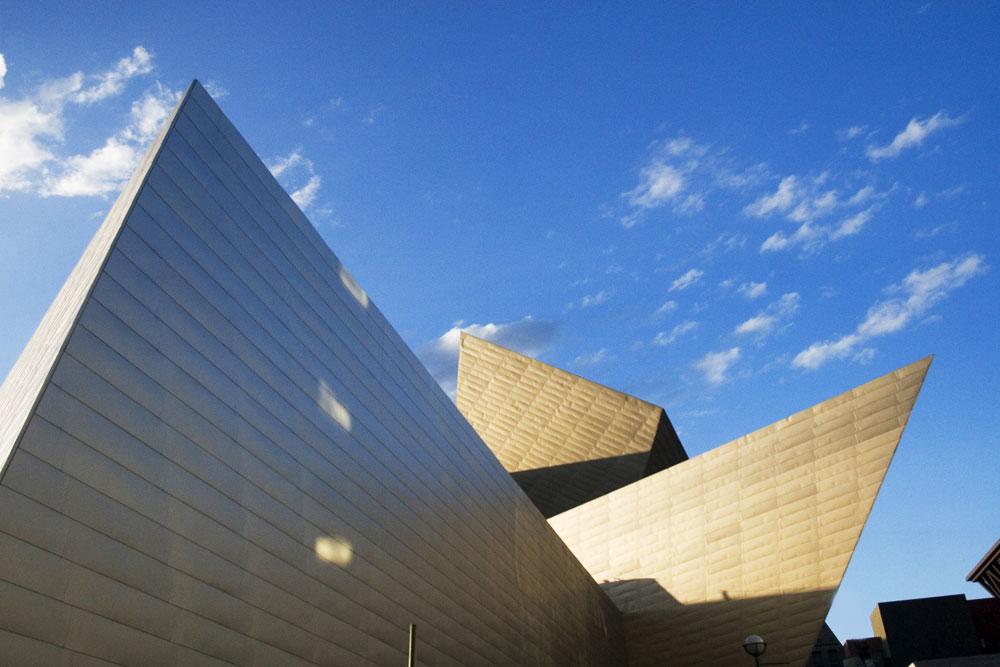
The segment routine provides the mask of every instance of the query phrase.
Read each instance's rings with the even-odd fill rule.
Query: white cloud
[[[924,192],[920,192],[915,198],[913,203],[914,207],[919,208],[925,207],[929,200],[927,196]]]
[[[119,93],[127,80],[152,71],[152,56],[142,46],[134,48],[132,55],[121,60],[113,69],[98,75],[87,75],[77,72],[67,77],[46,81],[33,93],[16,100],[0,98],[0,191],[38,191],[42,194],[91,195],[109,191],[109,183],[121,184],[123,165],[134,159],[150,133],[137,120],[138,111],[133,104],[132,118],[125,129],[109,138],[90,154],[60,158],[56,151],[63,138],[64,114],[68,106],[74,104],[92,104]],[[87,88],[84,84],[91,80],[95,82]]]
[[[308,177],[304,185],[290,192],[290,196],[297,205],[304,211],[311,207],[317,197],[322,181],[321,177],[315,173],[315,167],[313,162],[304,156],[300,149],[296,149],[284,157],[280,157],[268,164],[268,168],[275,177],[284,176],[286,181],[290,175],[297,174],[299,179],[303,176]]]
[[[573,365],[581,367],[593,366],[602,363],[607,357],[607,350],[603,348],[592,353],[579,355],[573,361]]]
[[[719,385],[726,381],[726,373],[739,358],[741,353],[739,347],[734,347],[727,350],[718,352],[708,353],[694,364],[694,368],[700,371],[703,375],[705,381],[712,385]]]
[[[611,294],[605,290],[601,290],[596,293],[591,295],[585,295],[581,300],[581,307],[585,308],[602,304],[607,301]]]
[[[774,233],[763,242],[760,248],[761,252],[775,252],[800,246],[805,253],[816,252],[829,242],[839,240],[859,233],[867,222],[871,220],[873,216],[874,206],[843,219],[840,223],[833,225],[818,225],[805,222],[791,235],[787,235],[780,231]]]
[[[856,126],[856,125],[837,131],[837,137],[840,141],[845,142],[853,139],[861,135],[867,130],[867,126]]]
[[[930,117],[920,121],[916,116],[910,120],[905,129],[898,133],[890,143],[882,147],[871,145],[866,150],[866,155],[874,162],[884,159],[897,157],[904,150],[920,146],[929,135],[942,129],[962,123],[963,119],[950,117],[943,110]]]
[[[210,96],[216,100],[219,100],[228,96],[229,95],[229,91],[216,82],[209,80],[204,83],[204,87]]]
[[[115,137],[106,139],[105,144],[86,155],[78,155],[67,158],[61,165],[62,173],[47,184],[41,193],[46,196],[61,196],[66,197],[103,195],[119,189],[123,181],[127,180],[139,158],[139,154],[134,146]]]
[[[0,52],[0,89],[4,88],[5,82],[5,78],[7,71],[7,67],[4,55]]]
[[[863,187],[856,192],[847,202],[848,205],[859,205],[865,202],[875,195],[876,193],[874,186],[869,185]]]
[[[904,328],[970,279],[985,272],[987,268],[981,255],[973,254],[959,259],[941,263],[924,271],[914,269],[901,283],[889,289],[902,295],[878,302],[869,309],[865,318],[853,332],[836,339],[814,343],[796,355],[792,362],[792,366],[813,371],[832,359],[844,358],[855,354],[858,346],[874,338],[894,333]]]
[[[743,283],[737,290],[745,296],[745,297],[752,300],[764,295],[767,290],[767,282],[750,282],[748,283]]]
[[[658,207],[677,196],[684,186],[684,178],[680,171],[670,165],[659,162],[654,162],[642,170],[643,181],[637,187],[623,195],[627,197],[630,204],[637,207],[648,208]]]
[[[625,229],[633,227],[653,210],[668,206],[675,215],[690,216],[706,210],[710,195],[721,188],[740,189],[759,182],[767,173],[766,165],[760,164],[747,167],[736,165],[725,149],[713,149],[707,145],[697,143],[692,137],[681,134],[674,138],[656,143],[651,156],[640,172],[639,184],[621,195],[628,205],[628,209],[615,216]]]
[[[692,268],[684,274],[673,281],[670,288],[670,291],[678,291],[686,289],[699,281],[704,274],[704,272],[696,268]]]
[[[277,159],[267,166],[273,176],[277,177],[292,168],[299,165],[303,165],[311,171],[313,167],[313,163],[302,155],[301,151],[297,149],[285,157]]]
[[[125,82],[134,77],[150,73],[153,68],[151,54],[141,46],[136,46],[131,56],[121,59],[114,68],[96,76],[97,82],[92,86],[78,90],[73,97],[75,102],[83,104],[90,104],[104,99],[120,92]]]
[[[685,197],[676,207],[677,212],[683,214],[691,214],[699,212],[703,210],[705,206],[705,200],[703,195],[699,193],[697,194],[691,194]]]
[[[312,175],[303,187],[291,193],[291,197],[295,203],[299,206],[299,208],[304,210],[310,207],[314,200],[321,184],[321,178],[317,175]]]
[[[742,323],[736,328],[735,333],[741,335],[752,333],[766,333],[773,329],[775,321],[775,316],[762,313],[750,318]]]
[[[698,323],[693,321],[687,321],[675,326],[669,333],[665,332],[661,332],[657,333],[652,342],[656,345],[661,346],[666,346],[675,342],[682,336],[698,327]]]
[[[838,225],[830,231],[830,240],[836,240],[859,233],[862,228],[872,217],[872,209],[867,209],[845,219]]]
[[[678,307],[677,302],[672,300],[668,300],[661,305],[654,313],[655,316],[661,316],[674,310]]]
[[[761,218],[769,216],[775,212],[784,212],[790,209],[798,197],[798,186],[796,176],[790,175],[781,180],[776,191],[772,194],[763,196],[744,208],[744,213],[749,216]]]
[[[131,122],[123,132],[124,137],[132,141],[143,143],[152,140],[159,131],[173,109],[179,101],[181,95],[180,91],[172,91],[157,83],[153,88],[145,92],[139,100],[134,101],[131,107]]]
[[[837,208],[838,204],[838,194],[836,190],[829,190],[813,196],[803,195],[799,202],[792,211],[788,214],[788,218],[797,222],[806,222],[814,220],[827,215]]]
[[[810,129],[810,124],[804,120],[799,123],[799,125],[791,129],[787,132],[791,135],[796,135],[803,134]]]
[[[457,379],[457,364],[461,333],[465,331],[477,337],[488,340],[531,357],[537,357],[551,344],[559,330],[559,324],[551,321],[537,320],[529,315],[521,319],[506,323],[466,324],[459,322],[443,334],[422,347],[418,355],[438,384],[454,399]]]
[[[744,215],[757,218],[767,218],[775,214],[782,214],[788,219],[801,224],[800,228],[791,236],[781,232],[774,233],[762,246],[761,251],[778,250],[797,245],[810,246],[813,242],[830,240],[831,230],[810,224],[820,219],[830,216],[840,209],[857,207],[873,199],[883,199],[888,193],[878,193],[873,185],[863,186],[848,197],[841,198],[838,190],[827,186],[831,176],[827,171],[813,177],[787,176],[781,180],[776,191],[761,196],[743,209]],[[870,213],[855,220],[855,232],[870,218]],[[849,224],[837,238],[848,235]]]
[[[0,193],[7,191],[25,191],[33,188],[35,175],[45,164],[54,158],[46,139],[58,140],[62,138],[62,121],[58,112],[45,110],[29,99],[12,102],[0,98]]]
[[[85,155],[75,155],[62,160],[45,179],[41,192],[44,196],[99,196],[118,191],[134,170],[148,144],[154,137],[179,99],[180,93],[157,84],[132,104],[129,123],[119,132],[105,140],[105,144]]]
[[[795,292],[785,293],[778,301],[771,304],[764,310],[737,326],[734,333],[738,335],[756,334],[763,336],[770,334],[778,323],[789,318],[799,309],[800,295]]]

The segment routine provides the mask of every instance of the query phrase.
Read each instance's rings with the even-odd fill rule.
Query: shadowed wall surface
[[[623,612],[630,665],[733,665],[746,663],[740,641],[753,632],[768,638],[767,661],[805,665],[902,433],[930,362],[928,357],[713,450],[550,519],[556,529]]]
[[[0,662],[7,664],[285,664],[396,665],[405,661],[408,623],[418,623],[420,664],[620,664],[623,658],[619,613],[473,431],[204,90],[195,82],[109,215],[0,391],[0,632]]]
[[[465,333],[461,337],[456,405],[547,518],[615,490],[688,457],[662,408]]]

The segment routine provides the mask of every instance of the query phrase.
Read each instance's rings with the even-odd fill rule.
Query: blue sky
[[[387,5],[171,3],[65,8],[7,1],[0,9],[0,106],[0,373],[13,363],[176,97],[193,77],[203,81],[380,307],[446,388],[452,387],[457,328],[467,329],[666,407],[691,455],[701,452],[928,354],[937,355],[920,400],[828,620],[841,638],[870,635],[868,616],[876,601],[959,592],[981,596],[963,577],[1000,534],[1000,442],[998,313],[1000,106],[998,87],[1000,9],[990,3],[642,5],[443,4],[407,9]]]

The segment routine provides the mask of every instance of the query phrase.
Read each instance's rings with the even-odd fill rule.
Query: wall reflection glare
[[[351,431],[352,422],[351,415],[344,405],[337,400],[336,396],[325,381],[321,380],[317,399],[320,407],[337,423],[345,430],[349,432]]]
[[[364,308],[368,308],[369,300],[366,292],[347,270],[343,265],[339,271],[339,276],[344,286]]]
[[[345,567],[349,565],[353,558],[353,550],[350,542],[343,538],[327,536],[316,537],[315,544],[315,551],[318,558],[324,561],[341,567]]]

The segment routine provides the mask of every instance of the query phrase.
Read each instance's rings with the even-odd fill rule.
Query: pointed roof
[[[207,92],[195,81],[108,216],[4,385],[0,402],[0,596],[0,664],[64,664],[100,659],[117,664],[396,664],[405,658],[407,624],[420,625],[422,660],[452,664],[621,664],[624,650],[618,611],[515,484]]]
[[[679,664],[743,664],[741,639],[754,632],[768,639],[767,661],[793,665],[805,665],[904,429],[931,360],[925,358],[759,430],[550,519],[553,526],[623,612],[630,665]]]
[[[200,85],[195,79],[181,98],[112,207],[46,313],[36,330],[0,387],[0,480],[55,366],[56,361],[63,350],[88,298],[135,203],[138,193],[146,181],[148,173],[161,149],[165,139],[173,127],[180,111],[193,90]]]
[[[489,447],[546,516],[552,516],[688,458],[663,408],[463,332],[461,337],[456,405]]]

